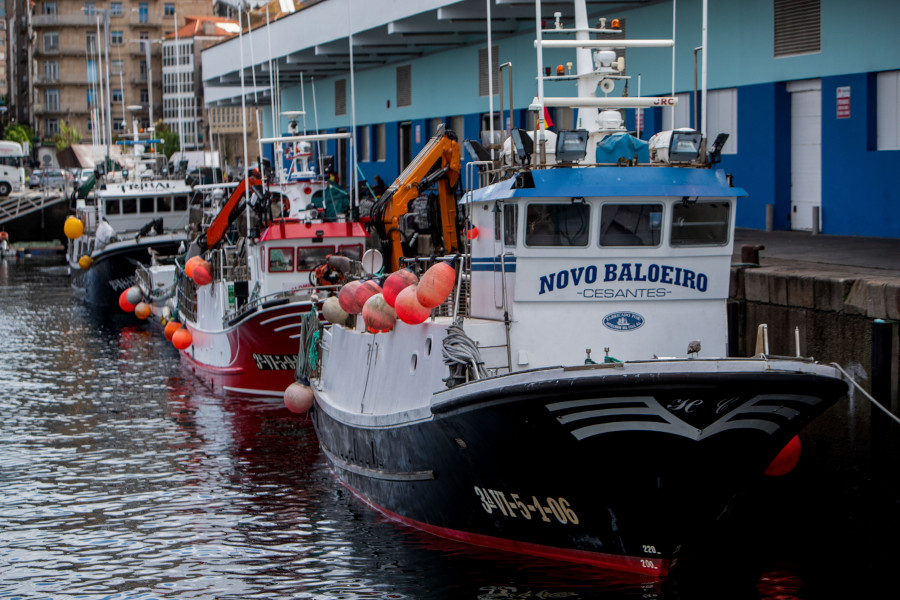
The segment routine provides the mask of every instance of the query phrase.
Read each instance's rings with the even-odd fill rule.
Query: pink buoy
[[[418,300],[421,305],[429,308],[433,308],[438,306],[446,300],[452,290],[455,283],[456,275],[455,269],[447,263],[442,262],[438,262],[427,270],[419,283],[417,290],[417,296]]]
[[[391,331],[396,321],[397,316],[393,308],[387,303],[382,293],[371,296],[366,302],[362,311],[362,315],[368,331],[374,333]]]
[[[356,297],[356,289],[362,285],[362,281],[355,280],[348,283],[341,288],[338,294],[338,300],[341,308],[349,314],[359,314],[362,309],[362,304],[358,303]]]
[[[193,269],[191,277],[197,285],[202,286],[210,284],[212,281],[212,267],[210,263],[201,259],[201,261],[197,262]]]
[[[398,294],[405,288],[418,282],[418,277],[411,271],[407,269],[402,269],[393,273],[384,281],[383,292],[385,300],[391,307],[395,307],[395,300]]]
[[[431,316],[432,309],[421,305],[418,300],[417,295],[417,285],[412,285],[401,290],[396,299],[394,307],[398,318],[405,323],[413,325],[422,323]]]
[[[355,289],[355,296],[356,300],[361,307],[365,306],[366,301],[373,296],[382,292],[381,288],[374,280],[366,280],[361,282],[361,285]]]
[[[765,475],[775,477],[782,476],[790,472],[795,468],[799,461],[801,453],[801,442],[798,436],[794,436],[784,447],[765,470]]]
[[[285,389],[284,396],[285,405],[291,412],[298,413],[306,413],[313,405],[314,399],[314,395],[310,386],[302,384],[298,382],[293,382]]]

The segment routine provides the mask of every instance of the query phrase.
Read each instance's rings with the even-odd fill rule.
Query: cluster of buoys
[[[213,270],[211,264],[200,256],[194,256],[185,262],[185,274],[195,282],[198,286],[203,286],[211,283]]]
[[[142,293],[138,286],[131,286],[122,292],[119,297],[119,305],[122,310],[134,313],[137,318],[144,320],[151,315],[151,304],[144,301]],[[165,321],[164,336],[179,350],[185,350],[193,344],[192,333],[175,319]]]
[[[449,263],[437,263],[426,271],[421,280],[409,269],[398,270],[386,278],[382,287],[374,280],[352,281],[342,287],[336,299],[330,298],[323,303],[323,315],[332,324],[344,324],[349,315],[361,314],[368,332],[390,332],[398,318],[406,324],[421,324],[431,315],[432,309],[443,303],[452,291],[456,278],[456,270]]]

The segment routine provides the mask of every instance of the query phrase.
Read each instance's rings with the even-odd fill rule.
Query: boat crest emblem
[[[602,321],[603,325],[608,328],[617,331],[629,331],[639,328],[644,324],[645,320],[643,316],[637,313],[629,311],[621,311],[607,314]]]

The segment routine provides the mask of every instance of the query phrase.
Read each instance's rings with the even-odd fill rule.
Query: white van
[[[21,144],[3,139],[0,143],[0,196],[7,196],[13,191],[18,192],[24,188],[25,178],[24,161],[26,156]]]

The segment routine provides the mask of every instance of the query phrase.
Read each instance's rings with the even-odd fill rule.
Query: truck
[[[17,142],[6,140],[0,141],[0,196],[6,197],[12,192],[17,192],[23,189],[25,184],[25,174],[24,163],[27,155],[22,145]]]

